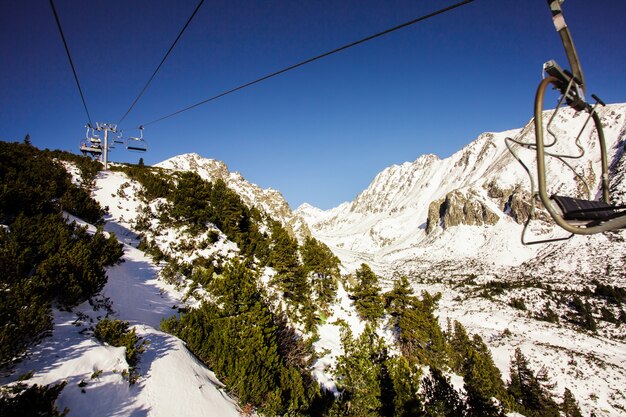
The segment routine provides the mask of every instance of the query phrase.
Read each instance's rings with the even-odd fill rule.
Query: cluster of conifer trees
[[[101,231],[91,234],[74,223],[69,223],[63,215],[64,211],[94,223],[100,222],[104,212],[84,188],[73,185],[67,171],[57,160],[67,154],[41,151],[28,144],[0,142],[0,175],[2,186],[0,190],[0,269],[0,286],[3,295],[0,299],[0,366],[7,366],[51,328],[50,305],[54,303],[70,307],[87,299],[102,289],[106,281],[104,267],[116,263],[122,255],[122,248],[114,236],[108,237]],[[85,167],[83,181],[88,184],[93,173],[91,162],[85,158],[81,166]]]
[[[89,234],[85,229],[67,221],[64,211],[94,224],[101,223],[104,211],[88,193],[100,165],[90,159],[59,151],[41,151],[31,145],[28,135],[23,143],[0,142],[0,288],[0,369],[10,367],[14,361],[20,359],[26,349],[48,333],[52,326],[51,307],[52,303],[67,308],[86,300],[101,290],[106,282],[104,267],[118,262],[122,255],[122,247],[114,236],[107,237],[100,229],[94,234]],[[63,416],[69,410],[59,411],[54,403],[66,383],[50,386],[29,386],[18,382],[0,396],[0,415],[8,417],[30,415]],[[80,169],[80,186],[75,186],[61,161],[69,161]]]
[[[351,292],[358,314],[369,324],[359,338],[353,339],[348,329],[344,330],[343,341],[345,355],[340,358],[337,373],[343,393],[332,407],[340,411],[333,415],[391,416],[430,416],[501,417],[508,411],[517,411],[528,417],[541,416],[560,416],[561,410],[567,417],[580,416],[580,411],[571,391],[565,389],[563,402],[559,405],[553,398],[553,387],[545,367],[535,372],[521,350],[517,349],[511,360],[509,383],[504,382],[487,346],[479,335],[470,336],[459,321],[449,322],[446,331],[441,330],[435,311],[440,295],[432,296],[424,291],[419,298],[413,294],[406,276],[396,280],[392,289],[386,293],[381,293],[377,276],[364,264],[355,272],[355,282]],[[401,356],[391,356],[387,353],[390,349],[374,330],[385,315],[393,329]],[[445,372],[457,374],[463,378],[464,396],[454,389]]]

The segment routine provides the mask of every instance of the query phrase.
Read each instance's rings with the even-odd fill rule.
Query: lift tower
[[[117,133],[117,125],[110,123],[103,123],[97,122],[95,130],[104,131],[103,155],[104,170],[108,170],[108,151],[109,147],[108,140],[108,132]]]

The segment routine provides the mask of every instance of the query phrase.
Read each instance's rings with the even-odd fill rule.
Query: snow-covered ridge
[[[194,171],[205,180],[213,182],[219,179],[225,182],[227,186],[236,192],[249,207],[253,206],[263,211],[279,222],[297,237],[302,238],[310,234],[307,225],[298,217],[294,216],[287,202],[280,192],[271,188],[263,189],[257,185],[248,181],[238,172],[230,172],[225,162],[203,157],[196,153],[188,153],[172,157],[153,166],[174,171]]]
[[[0,377],[0,386],[16,380],[16,376],[32,373],[25,383],[42,385],[66,383],[56,402],[58,409],[69,408],[69,416],[91,417],[114,416],[203,416],[208,415],[237,417],[241,415],[237,402],[230,397],[217,377],[189,351],[180,339],[159,330],[161,320],[177,314],[177,307],[183,305],[184,294],[159,278],[160,265],[155,264],[150,257],[138,249],[139,236],[131,229],[136,217],[144,208],[136,193],[142,186],[120,172],[100,172],[96,178],[93,196],[102,206],[109,205],[109,214],[105,218],[104,233],[114,234],[124,246],[123,263],[107,268],[107,283],[100,294],[68,311],[53,310],[54,321],[51,336],[29,349],[28,358]],[[115,347],[99,342],[92,334],[96,323],[109,314],[114,319],[128,321],[139,337],[148,342],[140,358],[137,383],[130,385],[128,376],[129,366],[126,360],[124,347]],[[95,233],[96,227],[71,216],[70,220],[87,227],[89,233]],[[66,168],[74,170],[69,163]]]

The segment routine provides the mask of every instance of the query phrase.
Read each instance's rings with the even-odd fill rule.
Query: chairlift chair
[[[113,139],[113,143],[116,144],[124,144],[125,142],[122,135],[122,131],[119,131],[118,135]]]
[[[91,137],[88,130],[93,129],[90,125],[87,125],[86,135],[85,139],[80,142],[79,149],[85,156],[88,154],[93,157],[100,156],[102,153],[102,149],[101,142],[100,138],[96,136],[92,131]]]
[[[140,152],[147,152],[147,144],[143,137],[143,126],[139,126],[140,133],[140,137],[128,137],[126,143],[126,148],[131,151]]]
[[[87,139],[91,144],[96,145],[101,144],[102,142],[100,137],[95,133],[95,129],[89,125],[87,125]],[[92,133],[90,137],[89,135],[89,130],[91,127]]]
[[[612,204],[609,193],[607,152],[602,122],[596,110],[599,105],[605,105],[597,96],[591,95],[596,103],[592,105],[585,101],[584,95],[586,89],[582,71],[569,29],[565,23],[559,0],[546,0],[552,12],[554,24],[561,37],[572,72],[561,68],[555,61],[551,60],[544,64],[545,77],[540,83],[535,97],[534,114],[535,142],[531,143],[509,138],[506,143],[513,156],[521,163],[531,179],[531,209],[523,230],[521,240],[524,245],[566,240],[576,234],[587,235],[626,228],[626,206]],[[557,195],[548,195],[546,183],[546,156],[554,157],[569,167],[585,185],[589,194],[589,188],[584,180],[565,159],[569,158],[574,159],[582,157],[584,150],[577,141],[591,119],[598,136],[602,172],[601,179],[602,200],[591,200],[590,196],[586,199]],[[588,117],[576,139],[576,144],[581,151],[580,155],[560,155],[546,149],[554,145],[558,139],[550,127],[561,105],[566,105],[578,112],[586,112]],[[530,220],[535,212],[535,201],[539,199],[555,223],[571,235],[562,238],[527,241],[525,236]],[[553,87],[562,95],[552,116],[545,126],[543,120],[543,106],[545,93],[549,85]],[[513,143],[536,152],[537,178],[537,190],[535,194],[535,182],[530,170],[522,161],[513,149]],[[549,143],[544,143],[545,131],[553,137]]]

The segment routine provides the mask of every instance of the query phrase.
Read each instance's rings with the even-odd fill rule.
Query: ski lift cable
[[[122,122],[131,111],[137,103],[148,88],[151,83],[159,70],[172,51],[200,8],[204,2],[204,0],[200,0],[200,1],[191,15],[168,50],[163,57],[161,61],[138,95],[133,102],[126,112],[121,118],[117,124],[120,125]]]
[[[79,91],[86,114],[90,125],[93,125],[83,92],[77,74],[69,49],[66,39],[64,35],[58,14],[54,4],[53,0],[50,0],[50,4],[56,21],[59,32],[61,36],[74,77]]]
[[[303,61],[259,78],[255,80],[241,85],[199,102],[144,124],[142,126],[147,126],[162,121],[207,103],[274,77],[305,65],[361,44],[396,31],[450,11],[473,2],[475,0],[465,0],[454,4],[422,16],[367,37],[353,42],[337,48],[312,58]]]

